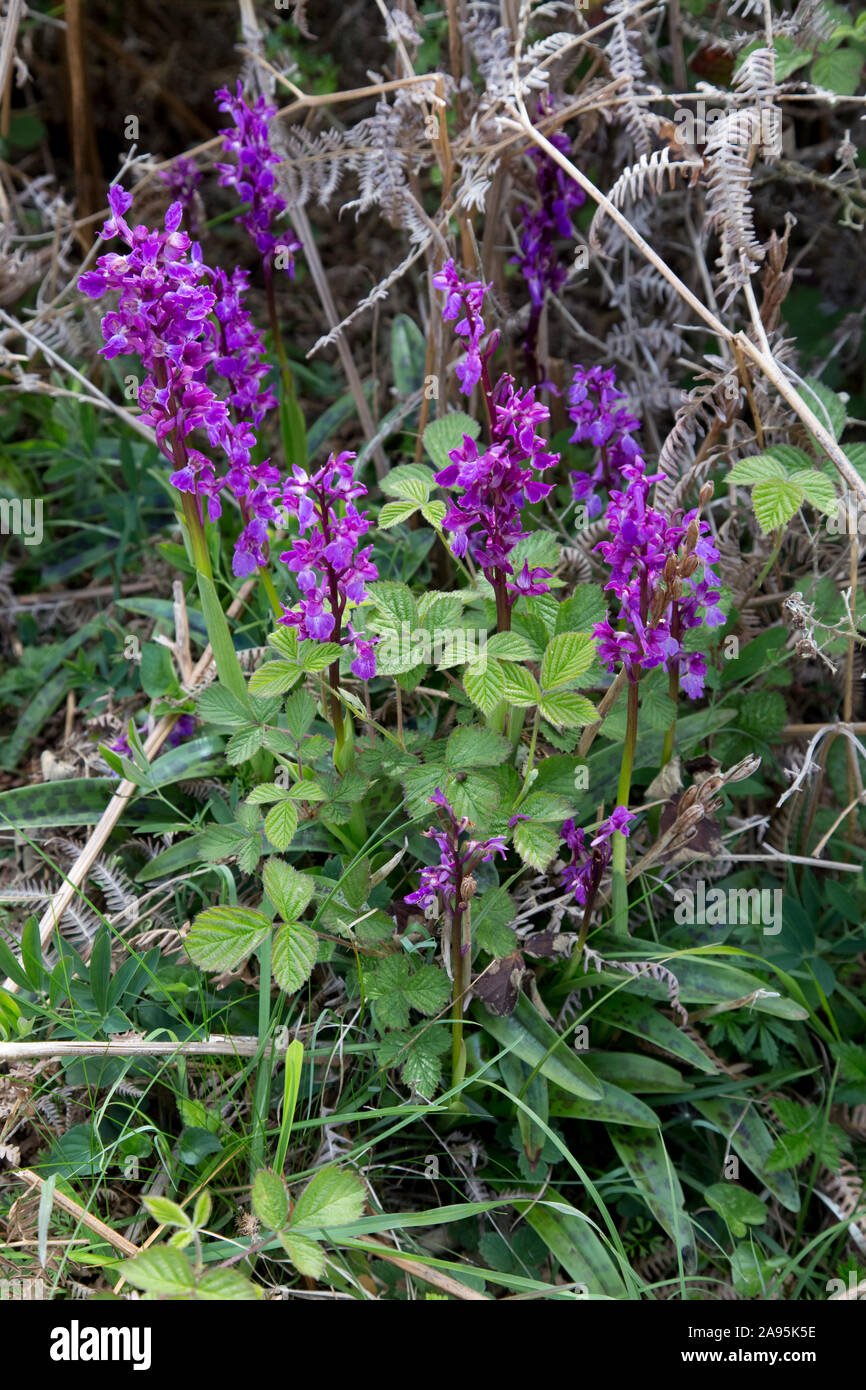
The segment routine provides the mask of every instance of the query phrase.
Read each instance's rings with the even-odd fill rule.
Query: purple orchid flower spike
[[[287,204],[275,190],[276,181],[273,169],[280,164],[280,158],[270,146],[269,124],[278,111],[261,96],[252,107],[244,98],[242,84],[238,80],[235,96],[225,87],[215,92],[218,109],[231,116],[235,126],[220,130],[224,153],[235,156],[236,164],[216,163],[220,185],[234,188],[241,202],[250,206],[235,219],[244,226],[267,265],[276,264],[294,278],[296,253],[302,249],[301,243],[289,228],[284,228],[278,237],[273,230],[273,221],[286,210]],[[283,257],[273,257],[279,250]]]
[[[372,545],[359,549],[359,542],[373,524],[366,512],[358,512],[353,501],[368,490],[355,479],[352,464],[354,453],[332,454],[325,466],[312,475],[296,466],[285,486],[283,505],[298,518],[299,537],[280,557],[296,577],[301,596],[297,609],[286,613],[279,622],[297,629],[300,640],[331,641],[353,646],[356,654],[351,669],[360,679],[371,679],[375,674],[375,657],[372,640],[359,637],[349,623],[344,631],[343,621],[349,607],[363,604],[367,597],[366,584],[379,576],[376,566],[371,560]]]

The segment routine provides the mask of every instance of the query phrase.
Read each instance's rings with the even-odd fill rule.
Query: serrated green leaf
[[[257,1301],[263,1297],[263,1290],[235,1269],[210,1269],[200,1278],[196,1287],[196,1301]]]
[[[120,1269],[126,1280],[136,1288],[177,1299],[188,1297],[195,1288],[194,1276],[189,1260],[180,1251],[168,1246],[158,1246],[122,1263]]]
[[[272,782],[258,784],[248,795],[245,800],[247,805],[266,805],[287,799],[290,794],[289,789]]]
[[[286,703],[285,710],[288,727],[292,735],[300,742],[313,722],[316,712],[316,704],[310,694],[303,688],[294,692]]]
[[[755,514],[763,532],[767,534],[784,525],[796,512],[803,503],[804,495],[802,488],[789,480],[773,478],[755,484],[752,497]]]
[[[813,63],[810,74],[812,82],[817,86],[842,96],[853,96],[857,91],[861,79],[863,64],[863,54],[855,48],[839,47],[830,52],[819,55]]]
[[[423,433],[423,444],[438,473],[450,464],[449,453],[462,445],[464,435],[468,435],[473,439],[477,439],[480,433],[480,424],[462,412],[453,412],[440,417],[428,424]]]
[[[516,823],[513,829],[513,840],[514,846],[523,861],[541,873],[556,856],[560,842],[559,832],[550,825],[529,820],[521,820]]]
[[[279,695],[288,691],[298,682],[302,673],[299,665],[285,660],[274,660],[266,662],[251,675],[249,685],[250,693],[256,695]]]
[[[436,1014],[447,1002],[450,991],[449,981],[443,970],[432,964],[423,965],[410,975],[404,987],[404,992],[412,1008],[425,1015]]]
[[[272,950],[272,968],[274,977],[280,987],[288,994],[297,992],[309,977],[316,962],[318,950],[316,933],[303,923],[291,922],[280,926],[275,935]]]
[[[309,1236],[296,1234],[289,1230],[279,1232],[278,1236],[283,1248],[295,1267],[303,1276],[317,1280],[324,1274],[326,1262],[324,1254],[319,1244]]]
[[[385,495],[405,500],[414,500],[416,494],[414,489],[421,485],[429,493],[435,485],[432,471],[426,465],[413,463],[392,468],[381,481],[380,488]]]
[[[298,827],[298,812],[296,806],[291,799],[286,799],[273,806],[266,816],[264,824],[265,834],[276,849],[281,851],[287,848],[293,839]]]
[[[215,683],[204,690],[198,697],[198,708],[202,719],[208,722],[230,728],[241,729],[250,724],[250,711],[246,704],[224,687]]]
[[[340,658],[342,649],[338,644],[331,642],[319,642],[306,639],[299,642],[299,655],[302,668],[306,673],[316,673],[325,669]]]
[[[195,917],[184,944],[191,959],[203,969],[221,971],[232,970],[260,944],[271,929],[270,920],[260,911],[244,907],[228,906],[216,906],[205,909]]]
[[[564,632],[553,638],[546,648],[541,666],[540,685],[545,694],[571,684],[587,671],[595,658],[596,652],[594,641],[589,635],[572,632]]]
[[[388,529],[409,519],[418,510],[418,506],[415,502],[401,501],[395,501],[384,504],[380,510],[377,523],[380,529]]]
[[[440,528],[446,514],[447,508],[445,503],[439,500],[433,500],[421,506],[421,513],[427,522],[435,528]]]
[[[449,737],[446,749],[445,759],[448,766],[461,770],[473,767],[497,766],[511,756],[511,745],[507,739],[491,730],[479,725],[457,727]]]
[[[143,1197],[143,1203],[150,1214],[159,1224],[176,1226],[182,1229],[187,1230],[191,1228],[191,1222],[187,1213],[176,1203],[167,1198],[161,1196]]]
[[[525,708],[538,704],[541,697],[541,693],[535,678],[529,670],[522,666],[509,663],[503,667],[505,683],[505,699],[512,705],[518,708]]]
[[[407,585],[393,581],[372,581],[367,587],[368,596],[378,611],[388,619],[388,625],[398,632],[402,631],[402,624],[407,623],[411,631],[420,625],[415,599]]]
[[[294,921],[302,915],[311,899],[315,890],[315,881],[311,876],[300,873],[291,866],[276,857],[271,857],[266,862],[263,873],[264,890],[276,909],[280,917],[285,921]]]
[[[284,1182],[278,1174],[266,1169],[260,1169],[256,1172],[252,1187],[252,1204],[255,1214],[266,1227],[275,1230],[281,1227],[287,1219],[289,1207],[288,1195]]]
[[[801,488],[807,500],[827,515],[835,515],[837,508],[837,500],[836,491],[832,481],[823,473],[818,470],[810,468],[792,473],[790,479],[791,483]]]
[[[539,705],[541,715],[552,724],[566,728],[586,726],[595,722],[599,719],[598,711],[591,701],[573,691],[564,690],[549,694],[545,694]]]
[[[466,667],[464,674],[464,688],[469,699],[485,714],[489,714],[505,696],[505,678],[503,666],[494,659],[484,658]]]
[[[507,662],[521,662],[532,658],[533,648],[525,637],[513,632],[493,633],[487,640],[486,647],[486,653],[488,657],[494,657]]]
[[[313,1177],[298,1199],[291,1217],[291,1228],[322,1228],[330,1226],[342,1226],[359,1219],[362,1214],[366,1196],[364,1186],[356,1176],[350,1172],[331,1166],[322,1169]]]
[[[261,726],[251,726],[245,729],[240,730],[231,737],[225,749],[225,756],[228,763],[235,764],[247,761],[262,747],[264,732]]]
[[[785,479],[786,469],[782,462],[767,451],[738,461],[727,475],[726,482],[735,484],[750,485],[771,479]]]

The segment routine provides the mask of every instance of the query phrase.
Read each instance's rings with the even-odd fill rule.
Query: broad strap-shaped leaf
[[[584,1285],[589,1297],[604,1297],[620,1301],[628,1296],[617,1265],[591,1224],[565,1197],[553,1188],[546,1188],[540,1200],[516,1199],[513,1205],[544,1243],[572,1281]]]
[[[695,1100],[693,1104],[700,1115],[719,1131],[746,1165],[789,1212],[796,1213],[801,1208],[795,1175],[787,1171],[773,1171],[767,1164],[775,1146],[773,1137],[756,1108],[747,1096],[740,1100]]]
[[[603,1086],[560,1034],[546,1021],[525,995],[521,995],[514,1013],[506,1016],[491,1015],[478,1001],[471,1006],[473,1017],[500,1044],[511,1048],[516,1056],[541,1072],[550,1082],[573,1095],[590,1100],[600,1100],[605,1092]]]
[[[681,1254],[685,1272],[691,1272],[696,1267],[697,1251],[692,1224],[684,1208],[683,1191],[674,1166],[667,1155],[660,1132],[647,1133],[612,1125],[608,1131],[619,1156],[652,1214],[669,1236]]]

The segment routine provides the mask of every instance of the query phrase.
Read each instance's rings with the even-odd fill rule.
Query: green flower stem
[[[613,930],[620,935],[628,935],[628,894],[626,878],[626,837],[618,831],[613,834],[612,846]],[[637,683],[631,680],[628,687],[627,728],[623,751],[617,795],[617,806],[628,806],[638,723],[639,692]]]
[[[286,466],[295,464],[305,468],[308,459],[305,424],[296,394],[294,380],[285,349],[280,329],[272,267],[266,259],[264,266],[269,322],[278,364],[281,382],[280,417],[281,430]]]
[[[511,707],[507,722],[507,736],[511,743],[516,757],[525,721],[526,709],[522,707]]]
[[[283,615],[283,607],[280,601],[270,574],[266,566],[260,566],[258,571],[261,582],[269,601],[274,616],[279,620]]]
[[[250,1149],[250,1172],[252,1178],[264,1163],[265,1143],[271,1075],[271,1064],[268,1052],[264,1052],[257,1070],[253,1103]],[[258,950],[260,971],[258,1023],[258,1040],[261,1047],[267,1042],[270,1025],[271,957],[271,936],[267,935]]]
[[[451,1020],[452,1024],[452,1065],[451,1078],[453,1086],[457,1086],[463,1081],[466,1071],[466,1052],[463,1034],[463,996],[465,991],[464,978],[464,968],[468,957],[463,956],[463,914],[458,908],[451,914],[451,946],[452,992]]]
[[[192,493],[182,493],[183,516],[190,550],[196,570],[203,615],[220,682],[239,698],[245,701],[247,692],[246,681],[238,659],[225,613],[217,595],[204,530],[197,499]]]
[[[660,766],[664,768],[671,759],[674,749],[677,718],[675,713],[672,723],[666,731],[664,739]],[[676,707],[679,694],[679,672],[675,666],[669,673],[669,696]]]
[[[524,779],[520,792],[514,804],[513,810],[516,810],[525,798],[528,792],[531,780],[531,776],[534,766],[536,748],[540,719],[540,709],[536,706]]]

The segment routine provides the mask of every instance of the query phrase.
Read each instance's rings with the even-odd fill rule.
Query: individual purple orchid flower
[[[160,171],[159,177],[166,187],[173,202],[180,202],[187,220],[190,232],[194,238],[198,235],[195,215],[196,201],[196,192],[202,176],[194,160],[181,154],[174,159],[168,168]]]
[[[286,613],[279,622],[297,629],[300,640],[331,641],[354,648],[356,655],[350,669],[362,680],[375,676],[375,657],[372,641],[360,638],[349,623],[344,632],[343,622],[348,607],[363,604],[367,597],[366,584],[379,576],[371,559],[372,545],[359,550],[358,543],[373,524],[366,512],[359,513],[354,504],[355,498],[366,494],[367,489],[355,479],[352,464],[355,454],[347,452],[330,456],[326,465],[312,475],[297,466],[285,486],[283,501],[288,511],[297,517],[300,535],[280,558],[295,575],[301,595],[298,609]]]
[[[281,162],[270,143],[269,124],[278,110],[260,96],[253,107],[244,99],[242,83],[238,80],[235,96],[224,86],[215,93],[218,109],[231,116],[235,126],[220,130],[224,153],[236,157],[236,164],[216,163],[220,185],[233,188],[242,203],[250,205],[235,219],[245,227],[269,269],[274,262],[273,252],[283,252],[283,259],[277,263],[294,279],[296,255],[302,244],[287,227],[277,236],[273,230],[273,222],[288,206],[276,191],[274,169]]]

